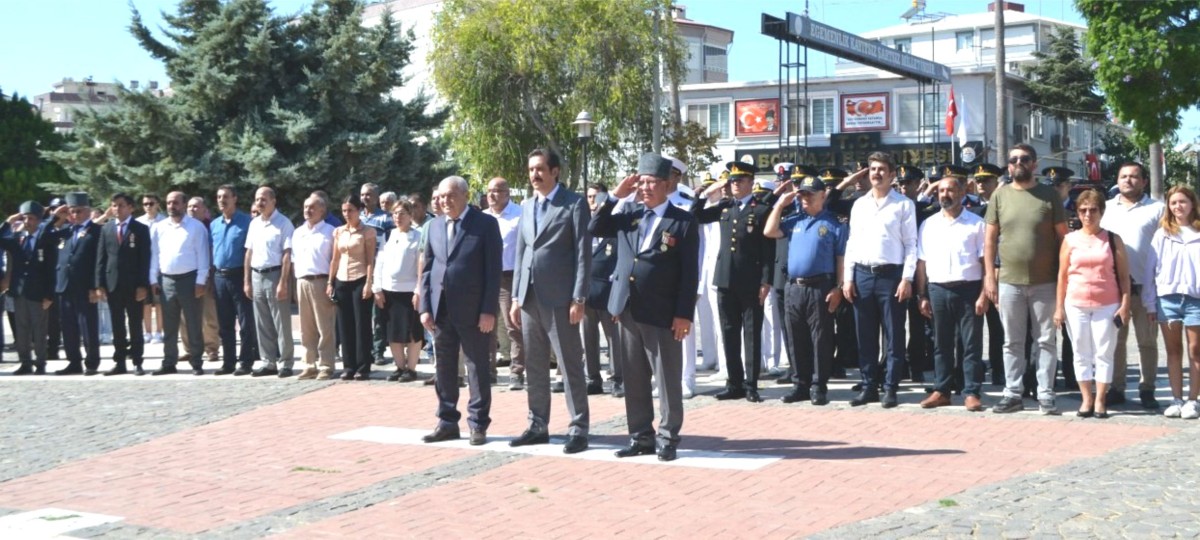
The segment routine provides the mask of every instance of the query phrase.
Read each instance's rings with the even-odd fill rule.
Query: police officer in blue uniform
[[[46,226],[42,223],[43,207],[35,201],[26,201],[20,205],[18,213],[8,218],[0,228],[0,248],[9,251],[11,264],[11,277],[9,293],[13,298],[15,310],[14,340],[20,364],[14,375],[45,374],[45,364],[47,353],[47,333],[48,310],[54,301],[57,249],[53,239],[46,234]]]

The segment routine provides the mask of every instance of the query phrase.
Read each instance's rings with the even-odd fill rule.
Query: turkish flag
[[[953,88],[951,86],[949,93],[948,105],[946,113],[945,124],[945,131],[948,136],[953,136],[955,129],[955,120],[958,114]]]

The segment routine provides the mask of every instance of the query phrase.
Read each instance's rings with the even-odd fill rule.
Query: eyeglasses
[[[637,182],[637,185],[652,186],[665,181],[666,180],[655,177],[652,177],[654,178],[642,179]]]
[[[1099,208],[1093,207],[1083,207],[1076,210],[1078,214],[1093,213],[1100,213]]]
[[[1020,155],[1018,156],[1013,156],[1008,159],[1008,164],[1015,164],[1019,163],[1026,164],[1032,163],[1034,160],[1032,156],[1026,155]]]

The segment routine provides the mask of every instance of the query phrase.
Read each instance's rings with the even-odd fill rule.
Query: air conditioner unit
[[[1014,132],[1013,132],[1017,139],[1017,142],[1026,142],[1030,140],[1030,126],[1027,124],[1016,124],[1014,127]]]
[[[1067,149],[1069,146],[1069,138],[1065,135],[1059,134],[1055,134],[1051,136],[1051,149],[1055,151],[1059,151]]]

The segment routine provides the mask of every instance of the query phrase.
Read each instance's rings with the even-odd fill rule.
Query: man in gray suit
[[[568,409],[571,420],[564,452],[570,454],[584,451],[588,445],[589,414],[581,337],[578,325],[583,318],[590,282],[591,244],[587,229],[590,213],[584,198],[559,184],[560,159],[553,151],[538,148],[528,155],[528,168],[530,183],[536,194],[523,202],[517,242],[513,300],[509,315],[511,322],[522,330],[526,351],[526,371],[530,427],[509,445],[516,446],[549,443],[548,426],[551,406],[549,356],[552,349],[562,369]]]

